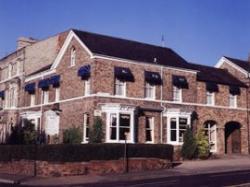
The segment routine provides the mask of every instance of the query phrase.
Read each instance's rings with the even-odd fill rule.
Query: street
[[[204,187],[205,186],[214,186],[212,187],[221,186],[250,186],[250,170],[245,170],[243,171],[226,172],[218,173],[205,174],[197,175],[181,176],[171,177],[167,177],[155,179],[147,179],[135,181],[112,182],[106,182],[87,184],[64,185],[60,185],[58,186],[69,187],[157,187],[178,186],[193,187],[200,186]],[[0,185],[2,187],[7,187],[20,186],[25,187],[25,185],[1,184]]]

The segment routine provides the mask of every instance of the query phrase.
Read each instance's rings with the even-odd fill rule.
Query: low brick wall
[[[119,160],[101,161],[79,162],[54,162],[40,161],[36,161],[36,167],[37,175],[43,177],[47,177],[54,176],[52,177],[67,176],[78,175],[97,174],[120,173],[124,173],[124,160]],[[171,162],[167,160],[152,158],[133,158],[128,160],[128,170],[133,172],[138,171],[153,170],[169,168],[171,167]],[[0,173],[18,174],[33,175],[34,173],[34,165],[35,167],[34,161],[21,160],[21,161],[4,162],[0,162]]]

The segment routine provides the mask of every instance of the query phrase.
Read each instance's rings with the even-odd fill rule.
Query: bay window
[[[83,142],[81,143],[88,143],[89,139],[89,123],[90,125],[89,118],[89,114],[84,114],[83,130]]]
[[[146,143],[154,143],[154,118],[152,117],[146,117],[146,125],[145,129],[146,139]]]

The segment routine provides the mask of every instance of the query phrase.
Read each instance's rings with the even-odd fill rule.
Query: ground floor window
[[[167,143],[172,144],[182,144],[184,140],[184,134],[188,126],[190,126],[190,115],[183,115],[183,116],[176,114],[178,115],[174,115],[168,116],[167,125]]]
[[[154,118],[152,117],[146,117],[146,125],[145,129],[146,133],[145,131],[146,137],[146,143],[153,143],[154,141]]]
[[[84,114],[84,118],[83,129],[83,143],[88,143],[89,139],[89,114]]]
[[[210,151],[212,152],[216,152],[216,142],[217,144],[216,139],[217,141],[216,135],[217,137],[216,128],[216,123],[212,121],[210,122],[206,122],[204,126],[205,135],[208,137],[210,147]]]
[[[113,142],[125,141],[125,138],[127,141],[131,141],[132,139],[131,135],[132,127],[132,121],[131,114],[119,113],[111,113],[110,115],[109,130],[109,134],[108,141],[115,141]]]

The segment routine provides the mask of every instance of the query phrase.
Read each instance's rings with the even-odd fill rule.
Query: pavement
[[[180,176],[196,175],[214,173],[219,173],[233,171],[242,171],[250,169],[250,155],[232,155],[230,156],[225,156],[217,159],[201,160],[188,161],[184,161],[179,165],[173,168],[169,169],[150,171],[137,172],[121,174],[95,175],[67,176],[69,177],[53,177],[47,178],[28,176],[2,174],[0,174],[0,183],[21,184],[27,186],[44,186],[77,185],[81,184],[102,183],[106,183],[122,181],[134,181],[148,179],[152,179],[169,177]]]

